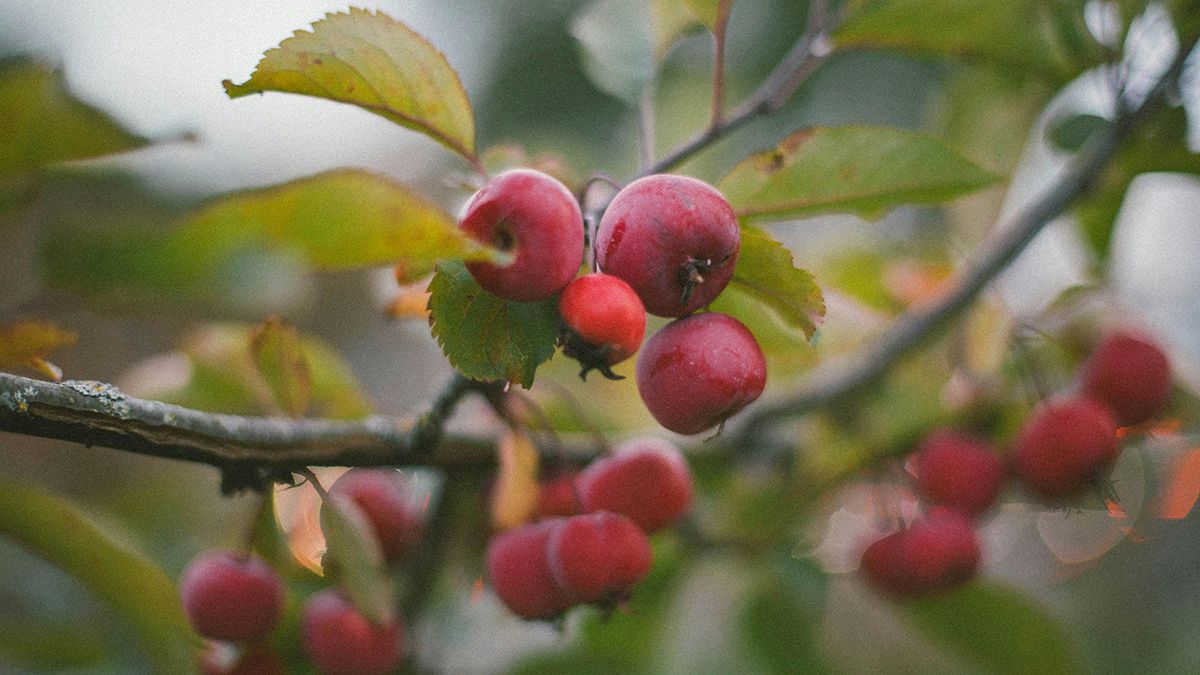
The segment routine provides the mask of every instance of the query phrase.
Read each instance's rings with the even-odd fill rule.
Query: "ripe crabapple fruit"
[[[566,518],[553,527],[547,543],[547,559],[555,580],[576,602],[589,603],[611,598],[625,597],[636,583],[645,577],[651,567],[652,555],[650,544],[644,532],[632,521],[624,516],[605,511]]]
[[[469,261],[466,266],[479,285],[494,295],[512,301],[534,301],[546,299],[561,291],[576,275],[582,262],[584,243],[584,226],[577,201],[566,187],[549,175],[529,169],[516,169],[501,174],[488,181],[468,202],[461,224],[462,229],[473,238],[514,255],[513,263],[502,266],[487,262]]]
[[[328,489],[331,496],[341,495],[353,501],[366,517],[380,544],[386,563],[393,564],[404,559],[419,544],[424,528],[424,515],[409,496],[407,480],[404,475],[395,469],[383,468],[352,468],[340,476]]]
[[[732,277],[740,245],[740,230],[735,214],[727,201],[716,189],[701,181],[688,177],[660,174],[636,180],[620,191],[605,211],[597,231],[596,252],[600,270],[624,279],[640,296],[648,313],[666,317],[681,317],[707,305],[719,295]]]
[[[1082,490],[1116,459],[1116,423],[1110,411],[1103,405],[1085,398],[1073,398],[1055,402],[1049,402],[1033,412],[1020,432],[1014,457],[1014,467],[1019,477],[1036,493],[1048,499],[1067,497]]]
[[[277,573],[262,560],[229,551],[213,550],[204,553],[191,561],[183,573],[180,584],[181,599],[187,617],[198,633],[212,639],[249,643],[262,639],[278,624],[284,609],[285,588]]]
[[[577,278],[568,285],[560,299],[559,307],[566,329],[562,341],[565,354],[580,361],[583,368],[579,374],[583,379],[593,368],[609,379],[624,379],[611,371],[610,366],[623,361],[635,353],[640,346],[645,333],[646,315],[642,302],[635,291],[622,279],[608,274],[594,273]]]
[[[495,593],[512,612],[526,619],[549,618],[560,614],[574,603],[573,597],[559,586],[550,567],[547,555],[548,542],[554,529],[562,524],[563,519],[549,519],[521,526],[495,535],[489,544],[486,556],[488,577]]]
[[[627,516],[645,532],[651,534],[675,521],[690,508],[693,495],[693,481],[688,465],[679,451],[673,444],[659,439],[645,438],[630,441],[619,447],[613,455],[593,462],[579,475],[578,490],[585,511],[609,511]]]
[[[639,354],[636,370],[638,389],[644,403],[655,419],[667,429],[685,435],[696,434],[721,423],[758,398],[766,384],[766,365],[761,351],[751,332],[732,316],[714,312],[694,315],[671,322],[650,338]]]
[[[1150,338],[1128,331],[1117,331],[1107,336],[1096,348],[1082,369],[1081,386],[1083,394],[1110,407],[1120,423],[1129,425],[1138,424],[1152,419],[1163,410],[1171,394],[1171,371],[1169,362],[1163,350]]]
[[[301,624],[301,635],[304,648],[317,670],[324,675],[375,675],[391,672],[403,658],[405,647],[405,631],[403,621],[398,617],[385,625],[374,624],[360,614],[338,590],[330,589],[311,596],[304,608]]]
[[[535,510],[536,518],[548,518],[558,516],[568,516],[580,514],[582,511],[576,487],[578,474],[574,471],[562,475],[540,484],[538,500]]]
[[[913,458],[917,474],[916,483],[921,496],[928,502],[949,508],[970,517],[978,516],[989,508],[999,495],[1004,475],[1003,463],[994,451],[984,442],[968,435],[948,430],[941,430],[930,435],[923,440]]]
[[[926,517],[901,530],[873,542],[863,553],[860,568],[870,584],[887,595],[898,598],[908,598],[956,587],[970,580],[976,575],[980,561],[980,548],[974,531],[967,517],[957,512],[935,507]]]

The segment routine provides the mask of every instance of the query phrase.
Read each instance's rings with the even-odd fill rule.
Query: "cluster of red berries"
[[[577,474],[565,475],[543,484],[538,514],[543,519],[497,534],[489,544],[486,561],[489,580],[495,593],[512,612],[526,619],[550,619],[579,604],[597,604],[611,606],[624,600],[651,569],[652,553],[648,536],[675,521],[690,507],[693,494],[692,479],[685,460],[673,445],[656,439],[638,439],[621,446],[612,455],[596,461]]]
[[[1120,330],[1107,336],[1095,349],[1080,372],[1078,393],[1044,402],[1031,415],[1020,430],[1009,466],[1026,488],[1043,499],[1057,501],[1073,497],[1095,484],[1118,457],[1117,425],[1136,425],[1150,421],[1164,409],[1172,390],[1169,360],[1150,338]],[[974,577],[980,561],[980,549],[971,521],[986,512],[998,498],[1005,478],[1005,462],[985,441],[943,429],[926,438],[911,459],[918,496],[932,507],[923,519],[871,543],[864,552],[860,568],[871,585],[893,597],[905,598],[954,587]]]
[[[285,672],[276,653],[264,642],[283,617],[286,596],[285,586],[277,572],[260,559],[246,554],[219,550],[203,553],[189,564],[182,577],[180,587],[184,611],[197,632],[206,638],[243,645],[235,653],[215,649],[206,654],[202,667],[206,673],[271,675]],[[321,591],[306,600],[301,621],[301,633],[304,649],[318,672],[331,675],[369,675],[393,671],[405,654],[405,626],[398,612],[390,623],[375,624],[359,613],[337,588]],[[393,469],[350,469],[329,487],[328,498],[349,500],[362,512],[376,537],[387,564],[394,566],[403,561],[418,545],[425,524],[421,513],[414,509],[402,475]]]
[[[765,387],[766,369],[762,353],[752,334],[736,319],[720,313],[692,314],[715,300],[732,278],[740,246],[740,228],[731,206],[717,190],[696,179],[671,175],[652,175],[633,182],[616,194],[600,221],[594,244],[598,272],[576,278],[584,257],[584,221],[575,197],[552,176],[521,168],[494,177],[469,201],[460,227],[474,238],[514,254],[508,266],[476,261],[466,266],[483,289],[511,301],[541,301],[562,292],[559,307],[565,328],[561,343],[566,354],[582,362],[582,376],[594,369],[613,379],[611,367],[637,352],[644,336],[647,313],[677,319],[652,336],[639,356],[636,372],[639,391],[650,413],[666,428],[681,434],[695,434],[720,424],[756,399]]]

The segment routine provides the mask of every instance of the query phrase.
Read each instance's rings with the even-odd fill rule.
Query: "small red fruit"
[[[759,397],[766,384],[766,366],[761,350],[750,331],[732,316],[711,312],[686,317],[670,323],[650,338],[639,354],[636,371],[639,393],[648,410],[663,427],[681,434],[696,434],[722,423]]]
[[[579,476],[578,487],[584,511],[609,511],[627,516],[647,534],[651,534],[672,523],[689,509],[693,496],[693,481],[687,464],[680,452],[673,444],[659,439],[645,438],[630,441],[619,447],[613,455],[593,462]]]
[[[304,609],[301,626],[302,641],[306,652],[318,671],[324,675],[379,675],[393,671],[403,657],[405,648],[405,631],[402,619],[398,617],[385,625],[374,624],[361,615],[337,589],[330,589],[311,596]]]
[[[935,508],[923,519],[904,529],[875,541],[864,551],[860,567],[870,584],[887,595],[901,599],[952,589],[975,577],[980,561],[980,549],[974,530],[966,516],[946,509]]]
[[[557,584],[578,602],[589,603],[612,598],[625,598],[634,585],[643,579],[649,571],[652,561],[652,551],[646,535],[630,519],[614,513],[602,511],[568,518],[554,527],[547,543],[548,562]]]
[[[394,564],[402,560],[416,548],[420,541],[424,528],[424,515],[409,495],[406,477],[398,470],[386,468],[352,468],[341,475],[329,488],[329,495],[334,496],[341,495],[353,501],[365,515],[380,543],[387,564]]]
[[[515,255],[512,264],[501,266],[486,262],[468,262],[466,266],[477,282],[487,291],[502,298],[515,301],[534,301],[546,299],[561,291],[576,275],[582,262],[584,244],[582,216],[576,199],[562,183],[547,174],[527,169],[516,169],[501,174],[488,181],[467,204],[461,227],[470,237]]]
[[[619,192],[605,211],[597,231],[596,254],[601,271],[624,279],[640,296],[648,313],[666,317],[681,317],[707,305],[720,294],[732,277],[740,245],[740,231],[736,217],[728,202],[716,189],[701,181],[687,177],[661,174],[646,177],[633,182]]]
[[[550,567],[547,556],[548,542],[553,531],[563,523],[564,519],[549,519],[518,527],[495,535],[489,544],[486,556],[488,577],[495,593],[512,612],[526,619],[542,619],[556,616],[574,604],[574,599],[559,586]]]
[[[284,675],[286,671],[277,653],[269,646],[260,644],[239,651],[220,643],[210,643],[201,658],[200,668],[203,675]]]
[[[539,519],[560,516],[570,516],[580,514],[582,511],[577,493],[576,483],[578,474],[574,472],[570,472],[543,483],[539,487],[539,496],[537,505],[535,509],[535,517]]]
[[[560,298],[559,309],[567,329],[563,341],[565,354],[580,361],[583,366],[580,376],[585,378],[588,371],[596,369],[610,379],[623,379],[611,372],[609,367],[626,359],[635,353],[641,344],[645,333],[646,315],[642,302],[635,291],[623,280],[612,275],[596,273],[577,278],[568,285]]]
[[[1082,369],[1081,386],[1083,394],[1110,407],[1121,424],[1132,425],[1152,420],[1165,408],[1171,393],[1171,370],[1169,361],[1162,349],[1148,337],[1128,331],[1117,331],[1107,336],[1096,348]]]
[[[971,436],[948,430],[941,430],[930,435],[922,442],[913,458],[917,476],[917,487],[922,497],[928,502],[955,510],[969,517],[975,517],[987,510],[995,501],[1001,489],[1004,473],[1003,463],[989,445]]]
[[[1053,499],[1067,497],[1082,490],[1116,459],[1117,453],[1115,434],[1116,424],[1109,410],[1100,404],[1085,398],[1076,398],[1045,404],[1031,415],[1020,432],[1014,457],[1014,468],[1022,480],[1035,492],[1044,497]]]
[[[228,551],[214,550],[202,554],[189,563],[181,578],[180,589],[183,607],[188,618],[198,633],[208,638],[238,642],[256,642],[272,631],[282,616],[285,593],[284,585],[275,571],[259,559]]]

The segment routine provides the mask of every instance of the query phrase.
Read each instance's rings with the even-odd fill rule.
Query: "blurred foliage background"
[[[639,588],[626,616],[579,609],[561,627],[521,622],[476,587],[485,535],[486,475],[441,494],[456,521],[435,575],[413,574],[434,589],[421,617],[410,617],[417,667],[436,672],[589,672],[1016,671],[1027,665],[1094,672],[1195,672],[1200,653],[1200,539],[1196,512],[1170,513],[1154,499],[1196,442],[1194,392],[1200,380],[1200,302],[1193,267],[1200,254],[1199,80],[1193,64],[1175,101],[1130,144],[1080,211],[1051,225],[972,310],[935,343],[855,401],[790,426],[789,453],[741,462],[694,457],[702,491],[695,520],[723,546],[679,532],[657,535],[654,575]],[[0,319],[44,318],[79,334],[78,344],[54,355],[67,377],[113,382],[129,393],[223,412],[271,413],[239,352],[250,326],[277,312],[312,339],[310,356],[327,383],[310,413],[351,418],[369,410],[402,416],[423,405],[451,371],[420,313],[396,320],[385,313],[398,292],[390,269],[319,272],[294,252],[178,237],[177,220],[219,193],[266,186],[339,167],[358,167],[391,176],[454,212],[470,194],[468,167],[430,141],[352,107],[293,95],[227,99],[219,82],[248,76],[264,49],[340,6],[312,0],[247,3],[51,2],[0,4],[0,53],[5,73],[27,72],[30,83],[0,78],[0,117],[17,129],[30,92],[78,99],[104,113],[83,134],[104,148],[144,146],[116,156],[34,168],[0,157]],[[1112,116],[1104,75],[1090,67],[1124,45],[1133,89],[1169,59],[1176,39],[1168,8],[1157,3],[1057,1],[1029,14],[1018,1],[981,13],[960,59],[861,47],[834,54],[779,113],[741,128],[679,170],[714,183],[739,161],[807,125],[873,124],[928,131],[1005,181],[944,208],[902,207],[873,222],[841,214],[767,224],[824,289],[830,308],[815,349],[754,305],[727,307],[750,323],[768,355],[771,392],[785,391],[817,361],[851,353],[907,307],[929,296],[1002,215],[1012,213],[1048,184],[1087,135],[1087,115]],[[983,527],[986,581],[953,599],[900,608],[873,595],[852,574],[860,541],[876,526],[871,475],[841,480],[870,453],[897,454],[937,422],[965,421],[1007,440],[1030,406],[1028,364],[1063,387],[1100,325],[1142,324],[1169,347],[1183,389],[1172,412],[1183,428],[1149,436],[1127,450],[1114,478],[1122,513],[1095,502],[1065,513],[1012,498]],[[599,171],[622,179],[638,169],[637,111],[592,82],[577,37],[592,3],[561,0],[408,0],[365,4],[405,21],[441,49],[462,76],[477,116],[479,148],[582,178]],[[254,516],[253,498],[220,498],[216,470],[39,439],[0,435],[0,473],[6,481],[43,487],[79,506],[100,531],[143,552],[173,579],[200,549],[235,545]],[[150,669],[140,634],[112,603],[8,541],[0,544],[0,671],[126,672]],[[532,392],[562,434],[597,426],[616,437],[656,430],[629,381],[578,383],[574,364],[558,356],[543,368]],[[747,0],[735,5],[728,40],[729,101],[749,93],[805,30],[807,2]],[[655,82],[655,148],[660,156],[707,123],[711,36],[696,32],[668,51]],[[955,2],[931,2],[916,25],[930,33],[964,24],[962,16],[938,14]],[[1078,43],[1050,40],[1061,51],[1045,52],[1044,19],[1071,16]],[[486,407],[472,401],[456,416],[455,428],[493,430]],[[55,140],[30,134],[25,142],[52,153]],[[438,475],[416,471],[426,489],[438,492]],[[297,589],[320,585],[298,572]],[[566,400],[586,407],[585,424]]]

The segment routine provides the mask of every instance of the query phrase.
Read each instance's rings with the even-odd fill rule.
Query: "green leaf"
[[[822,293],[809,272],[795,267],[791,252],[765,232],[752,226],[743,226],[741,230],[741,245],[731,285],[751,295],[769,306],[786,324],[803,332],[806,338],[811,340],[825,313],[825,305]]]
[[[1009,588],[977,581],[951,593],[921,598],[905,605],[905,613],[912,624],[934,643],[939,644],[978,668],[991,673],[1080,673],[1082,669],[1072,638],[1060,624],[1032,601]]]
[[[593,0],[571,22],[571,34],[579,43],[585,71],[598,88],[633,106],[638,104],[647,87],[655,78],[658,68],[673,44],[697,24],[692,14],[676,0]]]
[[[711,31],[715,32],[719,21],[727,18],[732,10],[733,0],[682,0],[683,3],[692,14]]]
[[[275,401],[287,415],[296,418],[302,417],[308,409],[312,398],[313,388],[312,375],[299,333],[293,325],[277,317],[272,317],[252,331],[250,337],[251,351],[259,371],[272,391]]]
[[[870,219],[880,217],[889,209],[904,204],[938,204],[996,182],[997,177],[965,159],[941,141],[925,134],[884,127],[847,126],[805,129],[794,133],[774,149],[755,154],[738,164],[719,184],[719,188],[741,217],[784,219],[826,213],[854,213]]]
[[[327,549],[321,565],[339,584],[352,604],[364,617],[377,624],[387,623],[393,616],[395,600],[379,542],[366,517],[353,500],[345,496],[322,494],[323,501],[320,516],[322,530],[325,536]]]
[[[826,576],[810,562],[794,558],[777,562],[767,581],[752,592],[741,616],[741,637],[768,673],[822,673],[831,671],[821,651],[820,638],[824,609],[827,580]]]
[[[1074,114],[1057,119],[1047,127],[1047,139],[1059,149],[1071,153],[1078,152],[1095,133],[1106,127],[1109,123],[1105,118],[1092,114]]]
[[[459,77],[442,54],[425,39],[403,23],[381,13],[351,7],[349,13],[330,13],[312,25],[312,32],[300,31],[266,52],[248,81],[239,85],[227,80],[222,83],[230,98],[268,91],[304,94],[356,105],[423,134],[475,162],[475,123],[471,106]]]
[[[90,158],[136,149],[148,144],[147,140],[126,130],[105,113],[78,100],[67,91],[61,73],[42,64],[21,60],[0,64],[0,151],[0,175],[34,170],[57,162]]]
[[[46,491],[0,476],[0,535],[11,540],[77,579],[90,591],[124,617],[155,665],[158,672],[192,672],[195,667],[194,657],[203,643],[191,629],[184,615],[175,584],[162,570],[138,553],[112,539],[73,506]]]
[[[835,42],[838,47],[892,49],[911,53],[944,56],[974,62],[983,62],[1022,74],[1029,73],[1061,85],[1103,60],[1103,53],[1090,37],[1083,25],[1082,3],[1022,0],[856,0],[848,18],[835,34]]]
[[[51,624],[9,620],[0,624],[0,663],[22,667],[41,672],[89,669],[98,669],[104,662],[112,659],[109,647],[97,632],[97,626],[83,622]]]
[[[530,303],[506,301],[484,291],[461,262],[450,261],[439,264],[429,287],[432,332],[451,364],[467,377],[482,380],[502,380],[519,383],[526,388],[532,386],[537,366],[553,357],[560,326],[556,298]]]

